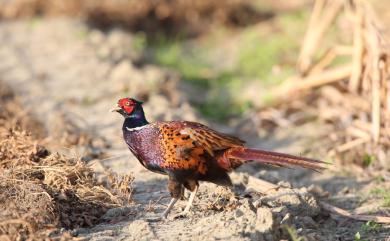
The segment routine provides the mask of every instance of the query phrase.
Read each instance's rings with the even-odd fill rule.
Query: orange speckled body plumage
[[[194,192],[185,210],[188,211],[200,181],[208,181],[220,185],[232,185],[228,173],[244,163],[252,160],[267,164],[278,166],[298,166],[314,170],[322,170],[322,162],[312,159],[268,151],[246,148],[243,141],[236,137],[218,132],[206,126],[199,123],[184,121],[176,121],[148,123],[145,118],[143,110],[140,102],[130,98],[124,98],[118,101],[118,106],[114,110],[126,117],[123,126],[123,136],[130,150],[147,169],[169,176],[168,188],[173,199],[164,213],[165,218],[176,201],[181,197],[184,187]]]
[[[159,127],[161,134],[162,142],[161,142],[164,153],[164,161],[161,165],[161,167],[174,171],[175,170],[194,170],[194,172],[205,174],[207,170],[206,164],[207,160],[205,158],[203,149],[196,145],[195,141],[192,140],[189,135],[184,134],[180,133],[181,129],[181,126],[186,125],[186,123],[174,122],[169,123],[161,123]]]
[[[229,177],[225,173],[232,170],[232,165],[226,165],[223,161],[223,151],[229,148],[242,146],[243,141],[225,134],[219,133],[201,124],[192,122],[182,121],[172,121],[170,122],[157,122],[146,125],[138,129],[128,129],[125,124],[123,130],[125,140],[132,152],[146,168],[153,171],[169,175],[171,179],[178,181],[184,185],[188,181],[192,182],[203,181],[208,181],[223,185],[227,185],[231,184]],[[238,166],[237,163],[234,167]]]

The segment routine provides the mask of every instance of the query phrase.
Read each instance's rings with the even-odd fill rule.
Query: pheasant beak
[[[115,107],[109,110],[109,112],[118,112],[122,109],[118,106]]]

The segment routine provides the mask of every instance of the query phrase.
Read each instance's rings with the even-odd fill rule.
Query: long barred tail
[[[309,169],[316,171],[320,171],[326,168],[323,165],[326,163],[321,161],[313,159],[286,154],[274,152],[255,149],[243,148],[233,148],[228,151],[227,158],[237,159],[245,161],[254,161],[266,164],[287,167],[301,167]]]

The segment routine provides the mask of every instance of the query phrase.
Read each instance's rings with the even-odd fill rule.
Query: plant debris
[[[40,144],[40,140],[35,138],[17,125],[13,128],[8,128],[19,121],[14,122],[14,114],[4,109],[1,120],[5,125],[0,126],[0,203],[0,238],[12,240],[41,239],[60,235],[65,238],[70,235],[66,232],[60,234],[59,228],[71,229],[83,227],[89,227],[101,222],[101,218],[108,209],[125,205],[131,202],[132,183],[133,179],[132,175],[117,176],[109,176],[106,183],[99,183],[95,177],[92,168],[79,158],[70,158],[57,153],[52,153]],[[15,102],[13,106],[19,106]],[[0,100],[5,100],[1,96]]]
[[[370,160],[369,164],[376,160],[375,166],[382,168],[388,168],[388,158],[390,151],[389,127],[390,119],[389,85],[390,53],[386,39],[382,36],[380,24],[368,2],[358,0],[348,1],[340,0],[332,1],[320,0],[315,2],[312,14],[298,61],[299,76],[294,76],[276,90],[275,107],[268,108],[262,112],[260,116],[271,121],[277,125],[288,123],[293,124],[301,123],[306,120],[319,119],[326,123],[331,123],[334,130],[327,136],[333,144],[328,150],[328,155],[339,160],[350,160],[363,166],[367,164],[367,155]],[[349,26],[349,32],[339,31],[339,39],[343,39],[343,43],[331,42],[331,48],[323,50],[321,44],[331,27]],[[306,114],[301,114],[303,109]]]

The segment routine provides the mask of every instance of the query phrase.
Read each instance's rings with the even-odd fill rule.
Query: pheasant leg
[[[169,213],[175,204],[178,200],[177,198],[172,198],[168,206],[164,212],[163,212],[162,216],[165,220],[166,219]]]
[[[198,189],[199,186],[197,185],[194,190],[194,191],[191,192],[189,199],[186,206],[184,210],[175,217],[184,217],[189,213],[190,209],[191,208],[195,197],[197,193]]]
[[[195,197],[197,193],[198,189],[199,186],[196,186],[194,191],[192,192],[191,193],[189,199],[185,208],[183,212],[181,213],[188,213],[193,203]]]

